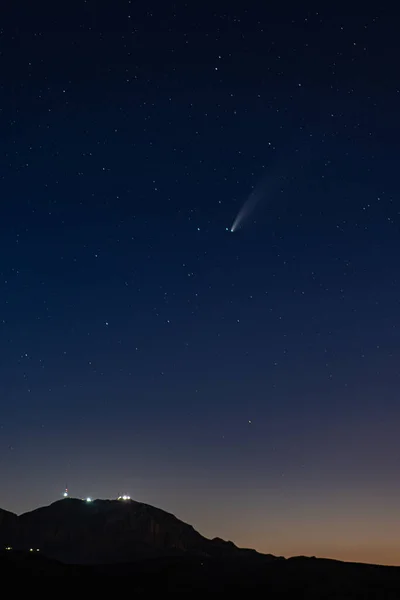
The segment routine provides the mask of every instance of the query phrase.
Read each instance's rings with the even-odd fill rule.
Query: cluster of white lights
[[[118,500],[121,500],[126,501],[131,500],[131,497],[128,495],[123,494],[125,495],[118,496]],[[87,497],[82,499],[88,503],[90,503],[93,501],[91,497]],[[68,497],[68,492],[67,490],[63,493],[63,497],[66,498]]]
[[[30,548],[29,551],[31,552],[35,552],[33,551],[39,552],[40,551],[37,547],[36,549]]]

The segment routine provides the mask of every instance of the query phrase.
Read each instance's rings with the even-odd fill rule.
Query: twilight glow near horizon
[[[70,495],[85,498],[128,496],[170,511],[208,537],[221,537],[264,552],[287,556],[299,554],[400,565],[399,390],[400,376],[399,274],[400,236],[396,161],[399,151],[399,91],[394,80],[399,58],[395,18],[363,8],[363,17],[336,13],[326,6],[316,14],[293,2],[292,10],[261,7],[259,2],[213,2],[211,6],[164,2],[108,3],[72,1],[67,12],[56,4],[42,8],[29,2],[5,8],[2,23],[0,266],[0,508],[20,513],[60,499],[67,484]]]

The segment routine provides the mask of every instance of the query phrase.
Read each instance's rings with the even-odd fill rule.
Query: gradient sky
[[[336,4],[316,11],[303,3],[276,7],[257,1],[170,2],[70,0],[67,10],[55,2],[32,3],[25,0],[1,8],[0,175],[0,506],[19,513],[59,499],[67,482],[73,496],[114,497],[122,493],[172,512],[209,537],[217,536],[279,555],[305,554],[400,565],[399,396],[400,372],[399,184],[398,177],[400,101],[398,30],[395,16],[363,8],[363,17],[340,12]],[[238,231],[229,231],[240,208],[261,180],[264,192],[253,213]]]

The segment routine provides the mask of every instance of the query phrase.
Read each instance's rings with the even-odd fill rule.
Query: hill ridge
[[[238,548],[233,542],[217,538],[209,539],[202,535],[191,525],[181,520],[173,514],[157,507],[131,499],[124,500],[112,499],[97,499],[89,500],[67,497],[18,515],[5,511],[0,513],[0,546],[24,550],[37,547],[50,558],[73,563],[123,562],[140,558],[185,555],[189,556],[230,557],[258,556],[262,557],[273,556],[259,554],[254,550]]]

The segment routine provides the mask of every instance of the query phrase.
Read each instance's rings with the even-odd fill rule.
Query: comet
[[[308,141],[297,146],[292,145],[292,149],[287,148],[283,151],[279,160],[275,159],[268,167],[268,172],[264,175],[251,192],[240,209],[229,230],[233,234],[244,226],[245,223],[253,213],[259,203],[268,197],[268,201],[273,201],[278,192],[282,192],[282,189],[288,188],[298,175],[301,179],[304,175],[304,170],[311,162],[314,158],[315,152]]]
[[[230,229],[231,233],[235,232],[242,227],[246,220],[250,217],[260,200],[266,195],[267,189],[267,179],[265,176],[262,180],[250,194],[245,201],[238,213]]]

